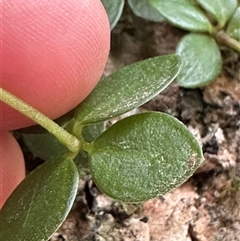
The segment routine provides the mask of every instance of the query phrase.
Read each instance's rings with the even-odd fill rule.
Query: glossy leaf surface
[[[47,241],[49,237],[53,234],[65,219],[71,208],[77,192],[78,184],[78,172],[72,160],[68,159],[66,160],[46,162],[37,168],[23,180],[7,201],[0,213],[0,240],[15,241],[37,241],[35,240]]]
[[[208,12],[217,20],[221,28],[222,27],[223,27],[230,17],[231,17],[237,6],[237,0],[197,0],[198,3]]]
[[[209,20],[208,19],[198,6],[191,0],[150,0],[150,1],[155,8],[170,22],[174,25],[180,28],[191,31],[206,32],[212,32],[212,26]]]
[[[101,0],[104,7],[107,13],[109,20],[111,28],[112,29],[113,29],[119,20],[122,14],[123,9],[124,5],[124,0]]]
[[[220,73],[222,68],[222,63],[221,54],[219,50],[218,46],[213,38],[204,35],[198,34],[188,34],[183,37],[180,41],[177,47],[176,53],[180,55],[182,62],[182,64],[177,80],[180,85],[187,88],[193,88],[203,86],[215,80]]]
[[[156,22],[160,22],[164,20],[163,16],[150,4],[149,0],[140,0],[142,1],[136,0],[128,0],[129,5],[136,16],[141,17],[148,20]]]
[[[240,41],[240,7],[238,7],[234,13],[230,21],[229,22],[227,29],[227,31],[226,32],[232,37],[239,41]]]
[[[151,99],[169,85],[176,76],[179,70],[180,64],[180,58],[175,55],[167,55],[148,59],[128,66],[117,71],[111,75],[101,80],[92,92],[76,109],[75,117],[77,122],[84,124],[98,122],[122,114],[139,106]]]
[[[154,197],[160,194],[164,194],[182,183],[191,176],[202,161],[202,154],[201,149],[196,140],[184,125],[172,116],[166,114],[154,112],[149,112],[131,116],[118,122],[105,131],[93,144],[90,151],[90,161],[89,165],[94,181],[101,191],[115,199],[126,202],[141,202]]]

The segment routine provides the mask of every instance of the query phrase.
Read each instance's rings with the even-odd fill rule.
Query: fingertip
[[[110,47],[110,30],[108,18],[105,10],[100,0],[71,0],[67,1],[61,0],[35,1],[33,5],[33,0],[8,0],[3,6],[2,70],[2,81],[0,85],[7,90],[25,101],[49,117],[54,119],[64,114],[72,109],[80,103],[92,90],[102,75],[107,60]],[[12,130],[27,126],[33,123],[28,119],[14,110],[5,105],[0,103],[1,111],[4,115],[2,122],[3,129]]]
[[[14,137],[10,133],[6,132],[0,134],[0,152],[1,153],[0,160],[0,207],[1,209],[4,203],[5,203],[7,199],[13,191],[24,178],[25,176],[25,171],[24,158],[21,150],[20,147]]]

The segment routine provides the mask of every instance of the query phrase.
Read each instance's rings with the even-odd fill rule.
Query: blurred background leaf
[[[233,15],[228,24],[228,26],[226,32],[232,37],[239,41],[240,41],[240,7],[238,7],[235,11]]]
[[[237,6],[237,0],[227,0],[229,1],[223,0],[197,0],[198,3],[208,12],[218,21],[220,29],[221,28],[222,28],[232,15],[234,12]]]
[[[143,18],[147,20],[156,22],[160,22],[164,20],[163,16],[151,5],[149,0],[128,0],[128,3],[135,15],[139,17]]]
[[[181,58],[182,63],[180,71],[177,77],[178,85],[188,88],[194,88],[203,86],[215,80],[221,72],[222,66],[222,61],[221,54],[219,48],[214,39],[208,36],[200,34],[195,34],[191,33],[183,37],[178,44],[176,52]]]
[[[126,0],[101,0],[104,7],[107,13],[109,20],[111,29],[113,29],[119,20],[122,14],[123,9],[125,1]]]
[[[195,1],[189,0],[170,0],[172,1],[166,0],[149,0],[152,4],[169,22],[178,27],[189,31],[208,32],[212,33],[212,26],[209,20],[198,6],[198,5],[193,2]]]

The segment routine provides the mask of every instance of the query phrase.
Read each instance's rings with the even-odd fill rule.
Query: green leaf
[[[141,202],[154,197],[160,194],[164,194],[181,184],[190,177],[202,161],[203,157],[200,147],[196,140],[184,125],[175,118],[166,114],[154,112],[148,112],[125,118],[112,126],[99,137],[92,145],[89,151],[90,161],[89,166],[94,181],[101,191],[115,199],[126,202]]]
[[[78,184],[78,173],[74,163],[69,159],[58,161],[54,161],[46,162],[29,174],[17,188],[7,201],[0,213],[0,240],[15,241],[43,241],[48,239],[59,227],[65,219],[71,208],[77,192]]]
[[[99,135],[103,133],[104,129],[104,123],[102,122],[98,122],[100,123],[96,123],[91,125],[84,126],[82,131],[82,135],[85,141],[90,143],[91,142],[95,140]]]
[[[119,20],[122,14],[123,9],[124,5],[124,0],[101,0],[104,7],[107,13],[109,20],[111,28],[112,29],[113,29]]]
[[[60,158],[64,155],[70,151],[64,146],[64,145],[59,142],[57,138],[50,133],[46,133],[42,134],[23,134],[23,138],[24,142],[30,151],[36,156],[42,159],[47,161],[50,160],[55,160]]]
[[[183,37],[180,41],[177,47],[176,53],[180,55],[182,62],[181,68],[179,74],[177,78],[178,83],[182,86],[188,88],[193,88],[203,86],[213,81],[217,78],[221,71],[222,67],[222,63],[221,54],[219,50],[218,46],[213,38],[204,35],[198,34],[188,34]]]
[[[238,7],[234,13],[232,17],[229,22],[226,32],[232,37],[239,41],[240,41],[240,7]]]
[[[221,28],[222,28],[228,20],[231,17],[237,6],[237,0],[197,0],[198,3],[207,11],[218,21],[220,29]]]
[[[150,0],[150,1],[155,8],[170,22],[180,28],[191,31],[206,32],[212,32],[212,26],[210,22],[203,12],[200,9],[192,0]]]
[[[141,17],[148,20],[156,22],[160,22],[164,20],[162,15],[150,4],[149,0],[140,0],[142,1],[136,0],[128,0],[129,5],[136,16]]]
[[[63,144],[59,142],[57,138],[50,133],[48,132],[49,133],[37,134],[22,134],[23,139],[25,144],[29,150],[33,155],[38,157],[46,161],[55,160],[59,159],[60,158],[69,152],[69,151]],[[104,130],[104,126],[103,122],[102,122],[91,125],[85,126],[84,125],[82,132],[83,139],[87,142],[91,142],[95,140],[103,131]],[[83,158],[81,153],[80,152],[76,158],[77,159],[82,161],[82,159],[86,160],[86,158]],[[80,137],[81,133],[79,133]]]
[[[111,75],[101,80],[94,90],[92,92],[76,109],[75,117],[77,122],[84,124],[92,123],[102,121],[129,111],[143,104],[155,96],[170,84],[177,74],[180,66],[180,58],[175,55],[167,55],[148,59],[128,66],[119,70]]]

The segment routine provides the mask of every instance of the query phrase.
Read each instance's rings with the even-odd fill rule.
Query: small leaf
[[[89,151],[90,161],[89,166],[94,181],[101,191],[115,199],[126,202],[141,202],[167,192],[181,184],[190,177],[202,161],[203,156],[199,145],[193,136],[184,125],[175,118],[166,114],[154,112],[148,112],[128,117],[118,122],[105,131],[92,145]]]
[[[24,142],[29,150],[33,155],[38,157],[46,161],[59,159],[60,158],[64,155],[70,151],[64,146],[64,145],[59,142],[57,138],[50,133],[44,133],[42,134],[23,134],[23,138]]]
[[[58,161],[54,161],[46,162],[37,168],[23,180],[4,205],[0,213],[0,240],[15,241],[34,241],[39,240],[43,241],[48,239],[59,227],[65,219],[71,208],[77,192],[78,184],[78,172],[73,161],[69,159]]]
[[[238,7],[234,13],[231,19],[230,20],[228,25],[227,30],[226,32],[232,37],[239,41],[240,41],[240,7]]]
[[[75,115],[76,121],[82,124],[87,124],[102,121],[129,111],[143,104],[155,96],[170,84],[177,74],[179,70],[180,62],[180,58],[175,55],[167,55],[148,59],[128,66],[119,70],[111,75],[101,80],[92,92],[76,109]]]
[[[220,73],[222,68],[222,63],[221,54],[219,50],[218,46],[213,38],[204,35],[198,34],[188,34],[183,37],[180,41],[177,47],[176,53],[180,55],[182,62],[182,64],[177,80],[180,85],[187,88],[191,88],[200,87],[205,85],[216,79]]]
[[[119,20],[122,14],[123,9],[124,5],[124,0],[101,0],[104,7],[107,13],[109,20],[111,28],[112,29],[113,29]]]
[[[209,20],[196,4],[191,0],[150,0],[150,1],[155,8],[170,22],[180,28],[191,31],[206,32],[212,32],[212,26]]]
[[[197,0],[198,3],[215,18],[218,22],[221,28],[223,27],[230,17],[231,17],[237,6],[237,0]]]
[[[95,140],[99,135],[103,133],[104,129],[104,123],[102,122],[98,123],[97,123],[90,125],[84,126],[82,131],[82,135],[85,141],[90,143],[91,142]]]
[[[59,142],[57,138],[50,133],[48,131],[47,133],[39,134],[22,134],[23,139],[25,144],[29,150],[33,155],[38,157],[45,161],[56,160],[60,158],[69,152],[69,151],[63,144]],[[102,122],[91,125],[85,126],[84,125],[82,132],[83,139],[87,142],[91,142],[95,140],[103,131],[104,130],[104,126],[103,122]],[[82,156],[81,152],[76,158],[82,160]],[[79,133],[80,137],[81,133]]]
[[[163,21],[164,19],[162,15],[150,4],[149,0],[140,0],[142,1],[136,0],[128,0],[129,5],[136,16],[141,17],[150,21],[159,22]]]

